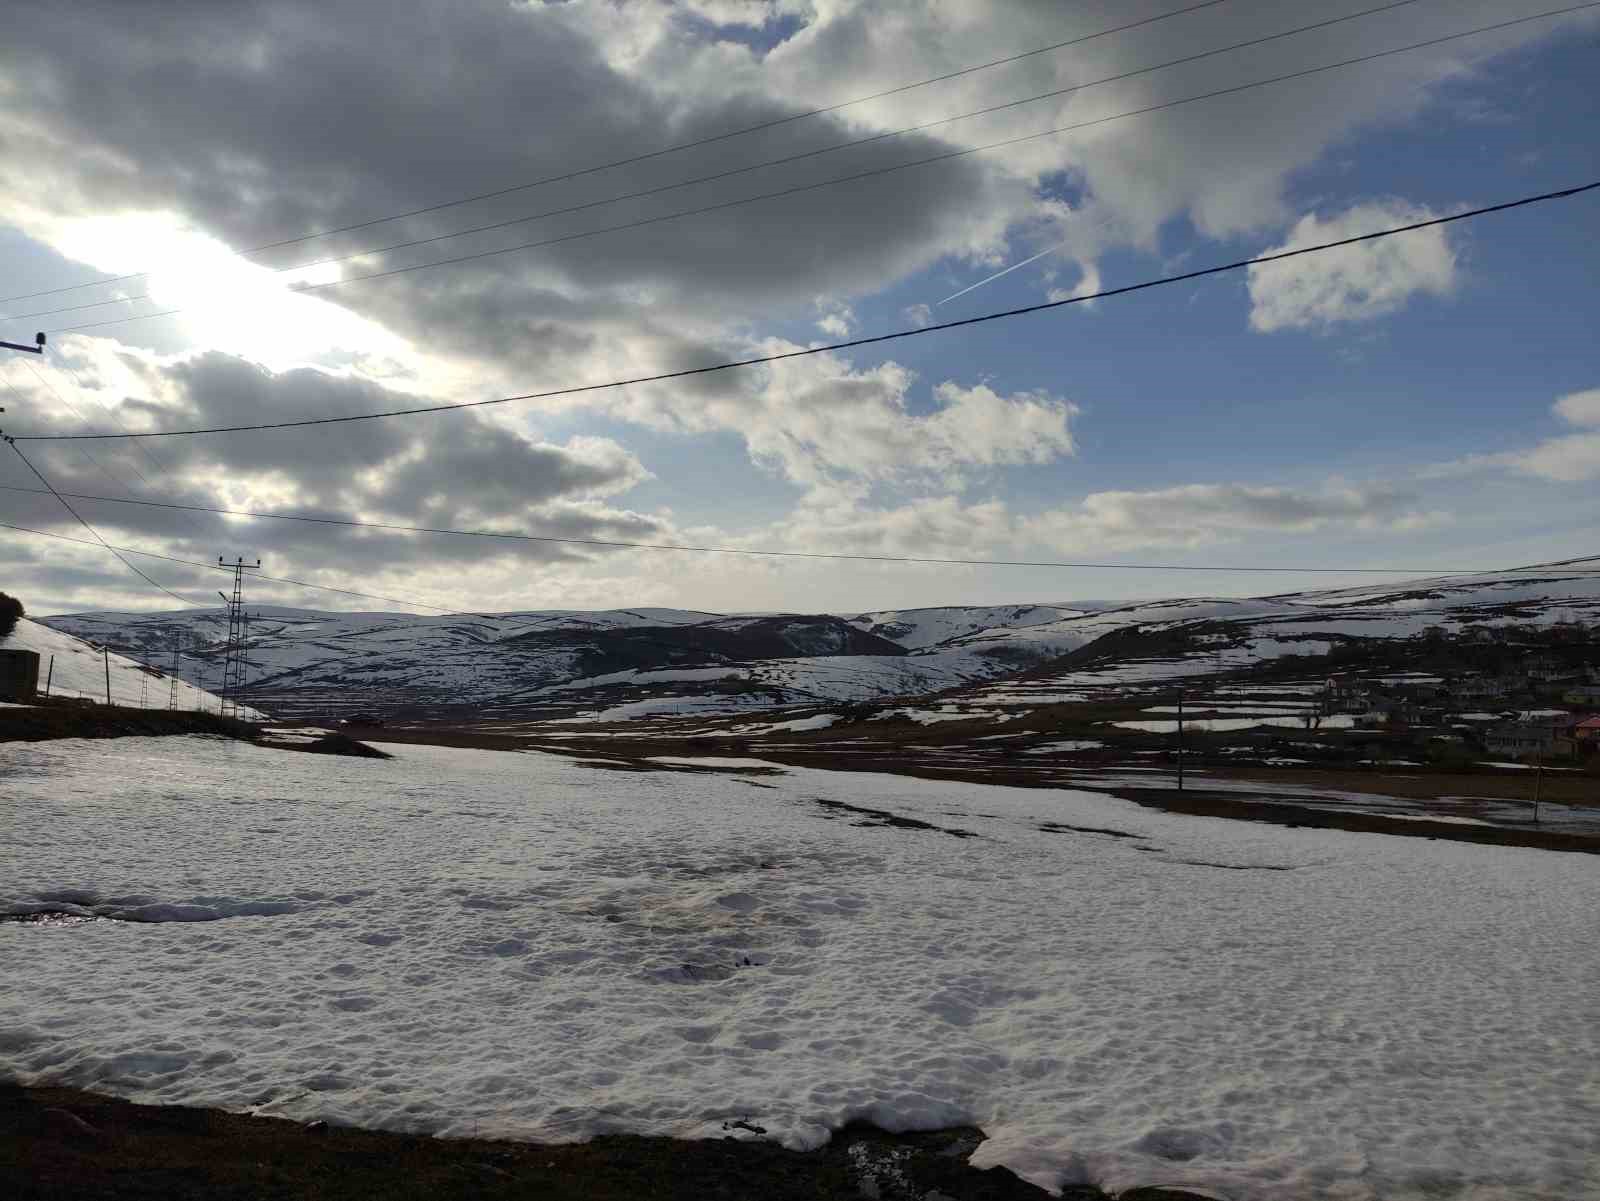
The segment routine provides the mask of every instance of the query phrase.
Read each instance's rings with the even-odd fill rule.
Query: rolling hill
[[[1600,574],[1588,562],[1252,598],[1182,598],[1130,604],[1066,603],[871,611],[848,616],[787,614],[721,615],[672,609],[526,612],[479,616],[346,613],[267,607],[252,612],[249,699],[279,717],[338,716],[356,711],[566,723],[723,714],[794,705],[889,702],[936,693],[958,695],[975,703],[1023,704],[1082,687],[1142,683],[1234,671],[1287,656],[1324,655],[1334,648],[1362,648],[1380,660],[1433,629],[1447,636],[1528,625],[1593,624],[1600,619]],[[181,674],[191,682],[215,678],[227,627],[224,610],[159,613],[90,612],[44,619],[55,630],[107,644],[128,655],[167,664],[175,635],[186,640]]]

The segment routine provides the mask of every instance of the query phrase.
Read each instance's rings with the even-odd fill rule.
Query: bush
[[[0,592],[0,640],[11,634],[20,618],[24,616],[24,607],[20,601],[4,592]]]

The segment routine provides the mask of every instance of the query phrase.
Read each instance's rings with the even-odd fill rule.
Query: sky
[[[50,335],[45,356],[0,352],[0,428],[12,435],[153,431],[300,419],[474,401],[681,370],[1034,305],[1600,180],[1600,6],[1548,17],[1561,0],[1082,0],[712,0],[424,5],[372,0],[246,0],[142,6],[88,1],[39,7],[0,44],[0,339]],[[676,608],[855,612],[923,606],[1272,593],[1360,581],[1346,569],[1483,570],[1599,553],[1600,358],[1593,332],[1600,252],[1600,192],[1271,264],[970,327],[707,375],[409,417],[293,429],[144,439],[21,442],[0,452],[0,521],[60,538],[0,529],[0,585],[36,613],[214,604],[216,571],[129,555],[164,594],[86,538],[199,563],[260,557],[266,575],[449,610]],[[854,555],[1186,566],[1186,571],[920,564],[705,554],[421,534],[70,501],[95,536],[42,487],[17,450],[61,493],[564,538]],[[250,600],[314,608],[403,607],[259,578]],[[1343,66],[1338,63],[1494,25],[1504,27]]]

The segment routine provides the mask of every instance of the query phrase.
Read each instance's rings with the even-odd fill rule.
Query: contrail
[[[936,303],[935,308],[955,299],[1027,265],[1065,246],[1068,242],[1064,241],[1044,250],[1026,259],[1007,267],[996,273],[969,286],[964,288]]]

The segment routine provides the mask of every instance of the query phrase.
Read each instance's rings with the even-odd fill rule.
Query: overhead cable
[[[1390,237],[1409,232],[1578,195],[1600,188],[1600,180],[1368,233],[1254,257],[1090,293],[918,327],[701,366],[591,384],[569,386],[477,401],[455,402],[359,414],[216,427],[112,433],[14,435],[17,441],[66,441],[189,436],[332,425],[468,409],[601,391],[680,379],[874,345],[993,322],[1155,288]]]
[[[1326,64],[1028,134],[805,184],[621,223],[507,246],[295,287],[295,293],[308,293],[515,253],[594,238],[809,192],[1003,148],[1280,83],[1581,10],[1600,7],[1600,0],[1586,2]],[[60,334],[159,319],[190,311],[183,305],[157,311],[58,327],[48,332]]]
[[[73,493],[62,494],[72,499],[230,516],[356,528],[369,528],[400,532],[617,549],[636,549],[724,555],[938,565],[1195,572],[1285,574],[1357,574],[1452,575],[1481,574],[1483,568],[1412,568],[1243,566],[1208,564],[1159,564],[920,557],[896,555],[798,551],[581,538],[500,531],[428,527],[365,520],[243,510]],[[2,491],[37,493],[43,490],[0,485]]]
[[[27,366],[41,384],[69,411],[88,427],[89,423],[83,414],[29,361]],[[143,455],[155,471],[172,474],[170,465],[161,460],[154,450],[154,444],[136,441],[131,444]],[[131,496],[134,490],[125,480],[119,478],[85,448],[79,448],[90,463],[115,484]],[[92,395],[91,391],[85,387],[81,378],[69,364],[54,364],[58,372],[63,366],[70,373],[80,393],[86,395]],[[95,396],[96,403],[120,429],[127,429],[114,409]],[[157,493],[155,485],[136,464],[128,463],[129,467],[151,493]],[[22,399],[8,380],[8,387]],[[198,523],[191,520],[191,525],[198,531]]]
[[[89,523],[31,462],[20,448],[8,438],[6,440],[35,477],[39,479],[49,493],[56,497],[78,523],[82,525],[101,546],[115,555],[124,566],[152,587],[185,605],[193,605],[192,601],[168,589],[131,562],[101,537],[97,530]]]
[[[121,546],[0,522],[0,528],[22,533],[60,540],[109,551],[114,554],[129,554],[209,570],[232,570],[232,566],[185,559],[160,553]],[[291,585],[302,588],[345,595],[361,599],[374,600],[435,610],[440,613],[479,617],[491,620],[499,620],[501,616],[439,606],[407,598],[398,598],[361,592],[284,577],[261,574],[251,578]],[[194,606],[191,601],[183,601],[187,605]]]
[[[839,110],[1064,49],[1220,5],[1229,0],[1203,0],[1178,9],[963,68],[925,79],[719,134],[670,145],[663,148],[490,191],[254,246],[237,252],[246,255],[457,207],[571,180],[768,130]],[[139,278],[152,272],[143,271],[101,278],[77,284],[0,298],[0,304]]]
[[[823,156],[999,112],[1184,65],[1422,2],[1418,0],[1392,0],[1382,5],[1155,64],[922,123],[671,183],[467,228],[273,268],[272,273],[282,275],[466,237],[661,194]],[[149,291],[12,315],[9,319],[19,321],[156,298]],[[339,286],[381,276],[363,275],[295,288],[303,292]],[[896,171],[946,158],[942,155],[888,168]],[[1050,131],[1056,133],[1085,127],[1092,122]],[[445,264],[417,264],[413,270]],[[595,236],[595,232],[583,233],[583,237]],[[631,224],[613,228],[635,228]]]

